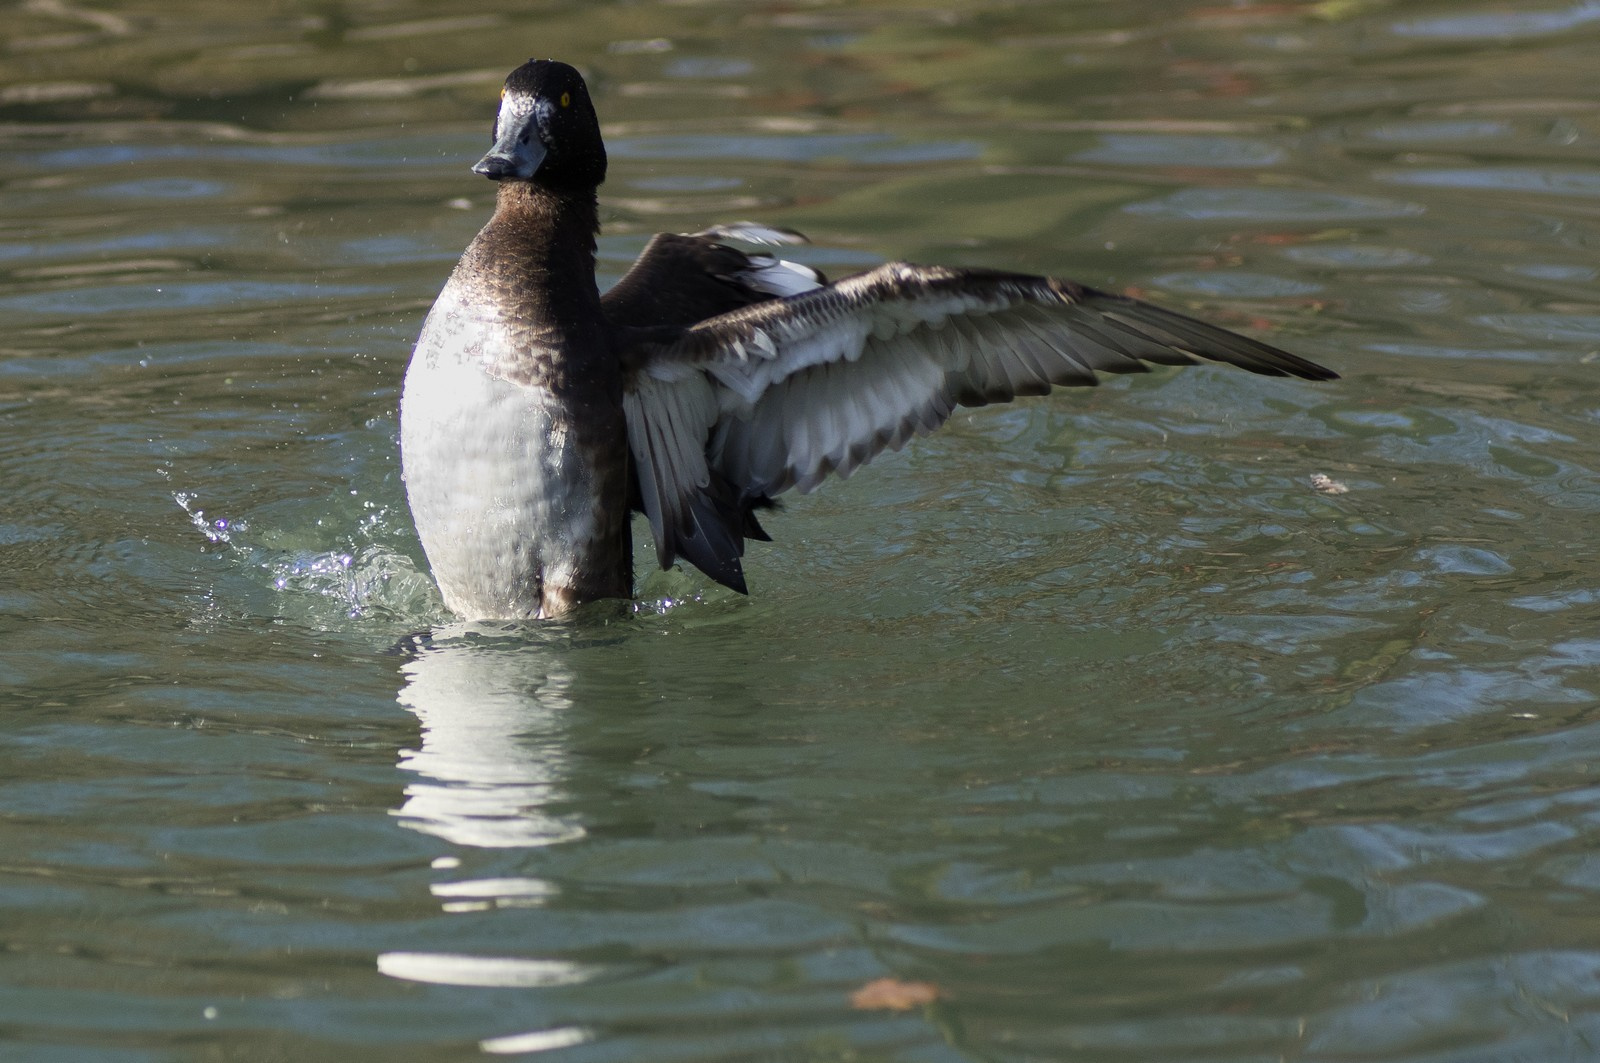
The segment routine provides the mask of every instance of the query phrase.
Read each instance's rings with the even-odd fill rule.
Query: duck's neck
[[[543,308],[553,320],[570,319],[570,314],[587,312],[599,304],[595,276],[596,238],[599,226],[595,190],[562,191],[522,181],[504,181],[499,184],[495,212],[483,234],[494,233],[498,249],[492,268],[520,288],[519,298],[543,296],[549,304]]]

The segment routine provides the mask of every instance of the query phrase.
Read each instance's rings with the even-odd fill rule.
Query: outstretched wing
[[[1148,364],[1186,365],[1204,359],[1225,362],[1256,373],[1321,380],[1337,376],[1322,366],[1249,338],[1137,300],[1051,278],[893,263],[812,291],[743,307],[697,323],[667,342],[645,342],[624,353],[636,380],[629,397],[630,435],[642,482],[652,485],[644,500],[664,565],[679,553],[696,560],[681,544],[710,508],[703,495],[731,486],[745,498],[767,498],[791,488],[809,492],[832,472],[844,477],[882,451],[939,427],[958,405],[977,406],[1047,392],[1055,386],[1094,385],[1099,373],[1147,372]]]

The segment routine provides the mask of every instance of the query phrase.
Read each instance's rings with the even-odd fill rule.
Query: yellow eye
[[[502,86],[500,93],[500,98],[502,101],[505,97],[508,91],[506,87]]]
[[[571,95],[567,92],[563,92],[560,97],[559,102],[560,106],[563,108],[570,106],[571,100]]]

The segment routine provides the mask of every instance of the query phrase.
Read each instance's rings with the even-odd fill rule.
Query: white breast
[[[600,494],[583,452],[568,442],[569,420],[546,391],[494,378],[484,371],[481,353],[485,340],[494,343],[499,323],[463,308],[447,288],[429,316],[405,376],[401,410],[402,463],[407,493],[418,533],[447,606],[466,617],[529,618],[540,616],[541,584],[570,584],[581,553],[594,540]]]

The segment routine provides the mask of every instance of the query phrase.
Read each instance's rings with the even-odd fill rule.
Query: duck
[[[493,215],[468,245],[427,315],[405,372],[400,405],[401,473],[419,539],[446,607],[468,620],[540,620],[566,616],[587,603],[634,596],[632,518],[643,512],[663,569],[682,559],[734,592],[748,593],[742,562],[748,541],[771,541],[760,520],[786,491],[806,493],[940,427],[955,411],[1097,382],[1100,376],[1216,361],[1259,374],[1327,381],[1337,373],[1277,347],[1135,298],[1052,277],[896,261],[837,280],[766,250],[804,239],[790,231],[749,222],[715,226],[694,234],[656,234],[622,278],[602,295],[597,284],[598,189],[607,175],[607,154],[586,81],[574,67],[552,59],[530,59],[505,78],[489,151],[471,169],[497,184]]]

